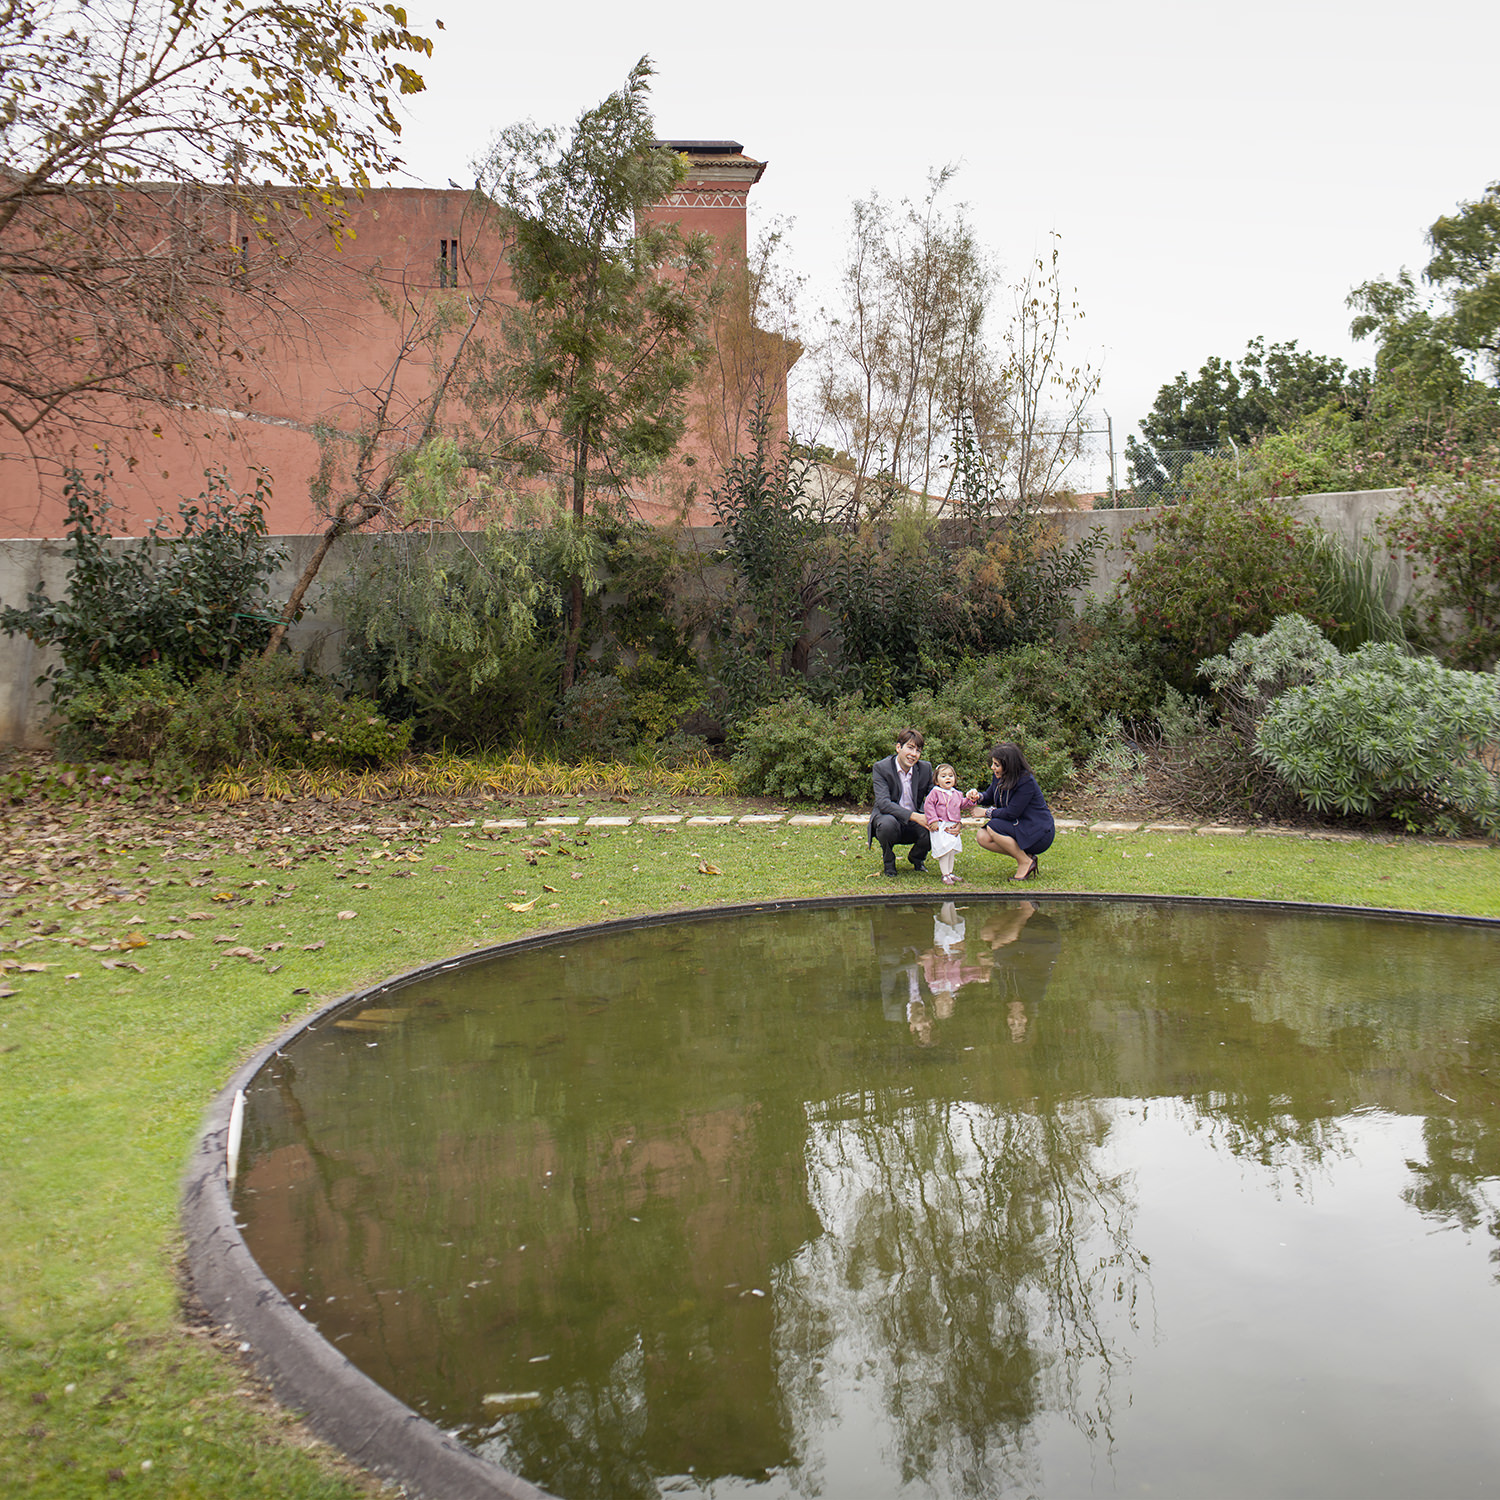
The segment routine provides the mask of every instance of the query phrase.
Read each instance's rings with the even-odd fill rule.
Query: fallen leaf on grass
[[[7,985],[0,985],[0,998],[8,998],[12,997],[18,993],[15,989]]]
[[[211,899],[215,902],[226,902],[233,901],[235,898],[232,892],[226,891],[221,891],[214,893]]]
[[[514,912],[526,912],[531,910],[536,904],[538,898],[534,898],[528,902],[522,903],[510,902],[506,903],[507,908]]]
[[[24,973],[43,973],[50,968],[59,966],[55,963],[35,962],[28,962],[17,965],[17,972]]]
[[[152,935],[154,939],[158,941],[181,940],[192,940],[194,935],[179,929],[166,933],[157,933]]]
[[[202,912],[194,912],[186,915],[185,920],[194,922],[211,920],[211,914]]]
[[[226,956],[239,957],[247,959],[254,963],[260,963],[264,962],[263,958],[252,949],[245,946],[239,946],[223,950]]]
[[[364,890],[372,888],[370,882],[356,882],[352,888],[358,890]]]
[[[280,941],[266,945],[266,951],[274,953],[279,952],[286,946],[285,941]]]
[[[304,945],[302,951],[313,952],[318,951],[324,948],[326,940],[318,940],[318,941]]]
[[[573,871],[570,874],[570,878],[577,880],[583,878],[583,872]]]
[[[705,861],[701,861],[697,867],[699,873],[707,875],[719,875],[723,873],[718,867]]]
[[[558,888],[543,883],[542,889],[544,893],[557,893]]]
[[[125,960],[117,960],[104,959],[100,960],[102,967],[113,970],[129,970],[138,973],[144,973],[145,969],[141,965]]]
[[[358,913],[352,910],[345,910],[337,913],[337,919],[343,921],[351,920],[356,918]]]

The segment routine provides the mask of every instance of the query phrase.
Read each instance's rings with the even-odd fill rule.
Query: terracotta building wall
[[[70,456],[86,473],[109,466],[117,534],[139,534],[147,519],[200,492],[205,470],[223,468],[236,488],[251,491],[257,469],[268,475],[273,489],[266,521],[271,534],[301,534],[321,529],[311,489],[320,461],[319,432],[355,433],[368,427],[373,406],[390,392],[392,408],[414,421],[430,386],[430,357],[418,347],[397,360],[403,337],[425,300],[453,285],[497,283],[503,295],[509,289],[504,265],[495,263],[492,239],[480,232],[469,191],[457,189],[373,189],[352,209],[343,245],[335,246],[323,228],[307,224],[298,234],[294,264],[277,279],[274,310],[239,324],[244,357],[231,362],[220,390],[187,410],[131,409],[119,402],[106,415],[107,446],[88,445]],[[652,214],[712,235],[728,262],[744,255],[748,193],[764,169],[732,142],[671,142],[687,153],[693,168],[682,188]],[[0,536],[61,537],[66,517],[59,475],[34,464],[18,443],[0,438]],[[696,412],[680,455],[634,497],[645,518],[660,520],[681,509],[690,487],[714,456],[702,412]],[[250,240],[250,271],[262,272],[254,259],[272,252]],[[700,500],[686,506],[691,521],[709,519]],[[226,225],[226,241],[249,238]]]

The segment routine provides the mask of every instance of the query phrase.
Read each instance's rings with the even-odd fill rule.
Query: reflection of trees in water
[[[1075,1100],[1051,1110],[999,1112],[976,1104],[929,1102],[850,1120],[835,1109],[813,1116],[808,1145],[809,1192],[825,1230],[784,1268],[777,1282],[779,1371],[792,1428],[803,1445],[831,1417],[828,1365],[843,1365],[847,1381],[879,1381],[903,1481],[935,1481],[944,1474],[953,1493],[979,1496],[1031,1481],[1026,1431],[1039,1410],[1057,1408],[1092,1439],[1110,1440],[1112,1375],[1127,1357],[1112,1342],[1110,1327],[1123,1310],[1131,1322],[1145,1263],[1129,1244],[1130,1210],[1126,1178],[1102,1172],[1096,1156],[1110,1128],[1107,1109]]]
[[[1495,1279],[1500,1282],[1500,1116],[1495,1103],[1495,1079],[1500,1076],[1500,1024],[1492,1021],[1471,1026],[1462,1060],[1452,1059],[1445,1068],[1434,1068],[1428,1087],[1453,1108],[1451,1114],[1427,1114],[1422,1127],[1427,1161],[1407,1161],[1415,1181],[1401,1196],[1422,1215],[1456,1226],[1470,1235],[1482,1227],[1496,1243],[1489,1256],[1496,1268]]]
[[[1191,1128],[1204,1132],[1215,1149],[1265,1169],[1279,1196],[1284,1179],[1289,1181],[1295,1195],[1308,1198],[1314,1179],[1328,1177],[1332,1162],[1351,1158],[1354,1153],[1340,1119],[1325,1115],[1302,1113],[1288,1097],[1278,1096],[1267,1099],[1212,1091],[1184,1102]]]

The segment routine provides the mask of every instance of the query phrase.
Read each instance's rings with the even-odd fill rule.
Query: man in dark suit
[[[883,876],[894,877],[897,873],[894,851],[896,845],[913,845],[908,858],[914,870],[923,871],[932,840],[921,808],[934,783],[933,767],[920,756],[925,742],[921,732],[907,727],[896,735],[896,754],[876,763],[872,769],[875,808],[870,819],[868,844],[879,840],[883,854]]]

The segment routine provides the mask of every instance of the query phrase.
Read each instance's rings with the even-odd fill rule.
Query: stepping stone
[[[683,822],[683,814],[669,814],[667,815],[654,815],[644,816],[639,819],[639,823],[647,825],[674,824]]]
[[[471,828],[476,826],[476,820],[470,819],[465,821],[449,822],[446,826],[452,829]]]
[[[526,819],[500,819],[498,820],[486,820],[482,825],[483,830],[524,829],[529,826]]]
[[[1308,833],[1307,837],[1314,840],[1351,843],[1363,841],[1361,835],[1355,834],[1320,830]]]
[[[788,821],[788,826],[807,827],[828,827],[833,825],[833,815],[794,815]]]
[[[1248,827],[1224,825],[1205,825],[1197,828],[1196,833],[1200,835],[1212,835],[1237,836],[1248,835],[1250,831]]]
[[[591,816],[586,821],[586,826],[593,827],[617,827],[630,826],[633,819],[627,816]]]
[[[844,814],[841,819],[842,823],[849,825],[867,825],[869,820],[868,815],[860,814]]]
[[[1154,823],[1145,825],[1142,831],[1149,832],[1177,834],[1189,834],[1194,832],[1196,825],[1169,823]]]
[[[732,815],[700,815],[691,817],[686,820],[686,826],[720,826],[730,824],[733,820]]]
[[[786,815],[778,813],[779,814],[759,814],[743,815],[738,821],[742,824],[773,824],[780,823]]]
[[[1060,831],[1078,831],[1087,830],[1089,825],[1086,820],[1066,819],[1055,819],[1055,828]]]
[[[543,827],[575,826],[579,824],[581,820],[579,816],[550,816],[537,819],[536,826]]]
[[[1098,822],[1090,825],[1091,831],[1098,833],[1127,833],[1139,831],[1142,825],[1137,822]]]

